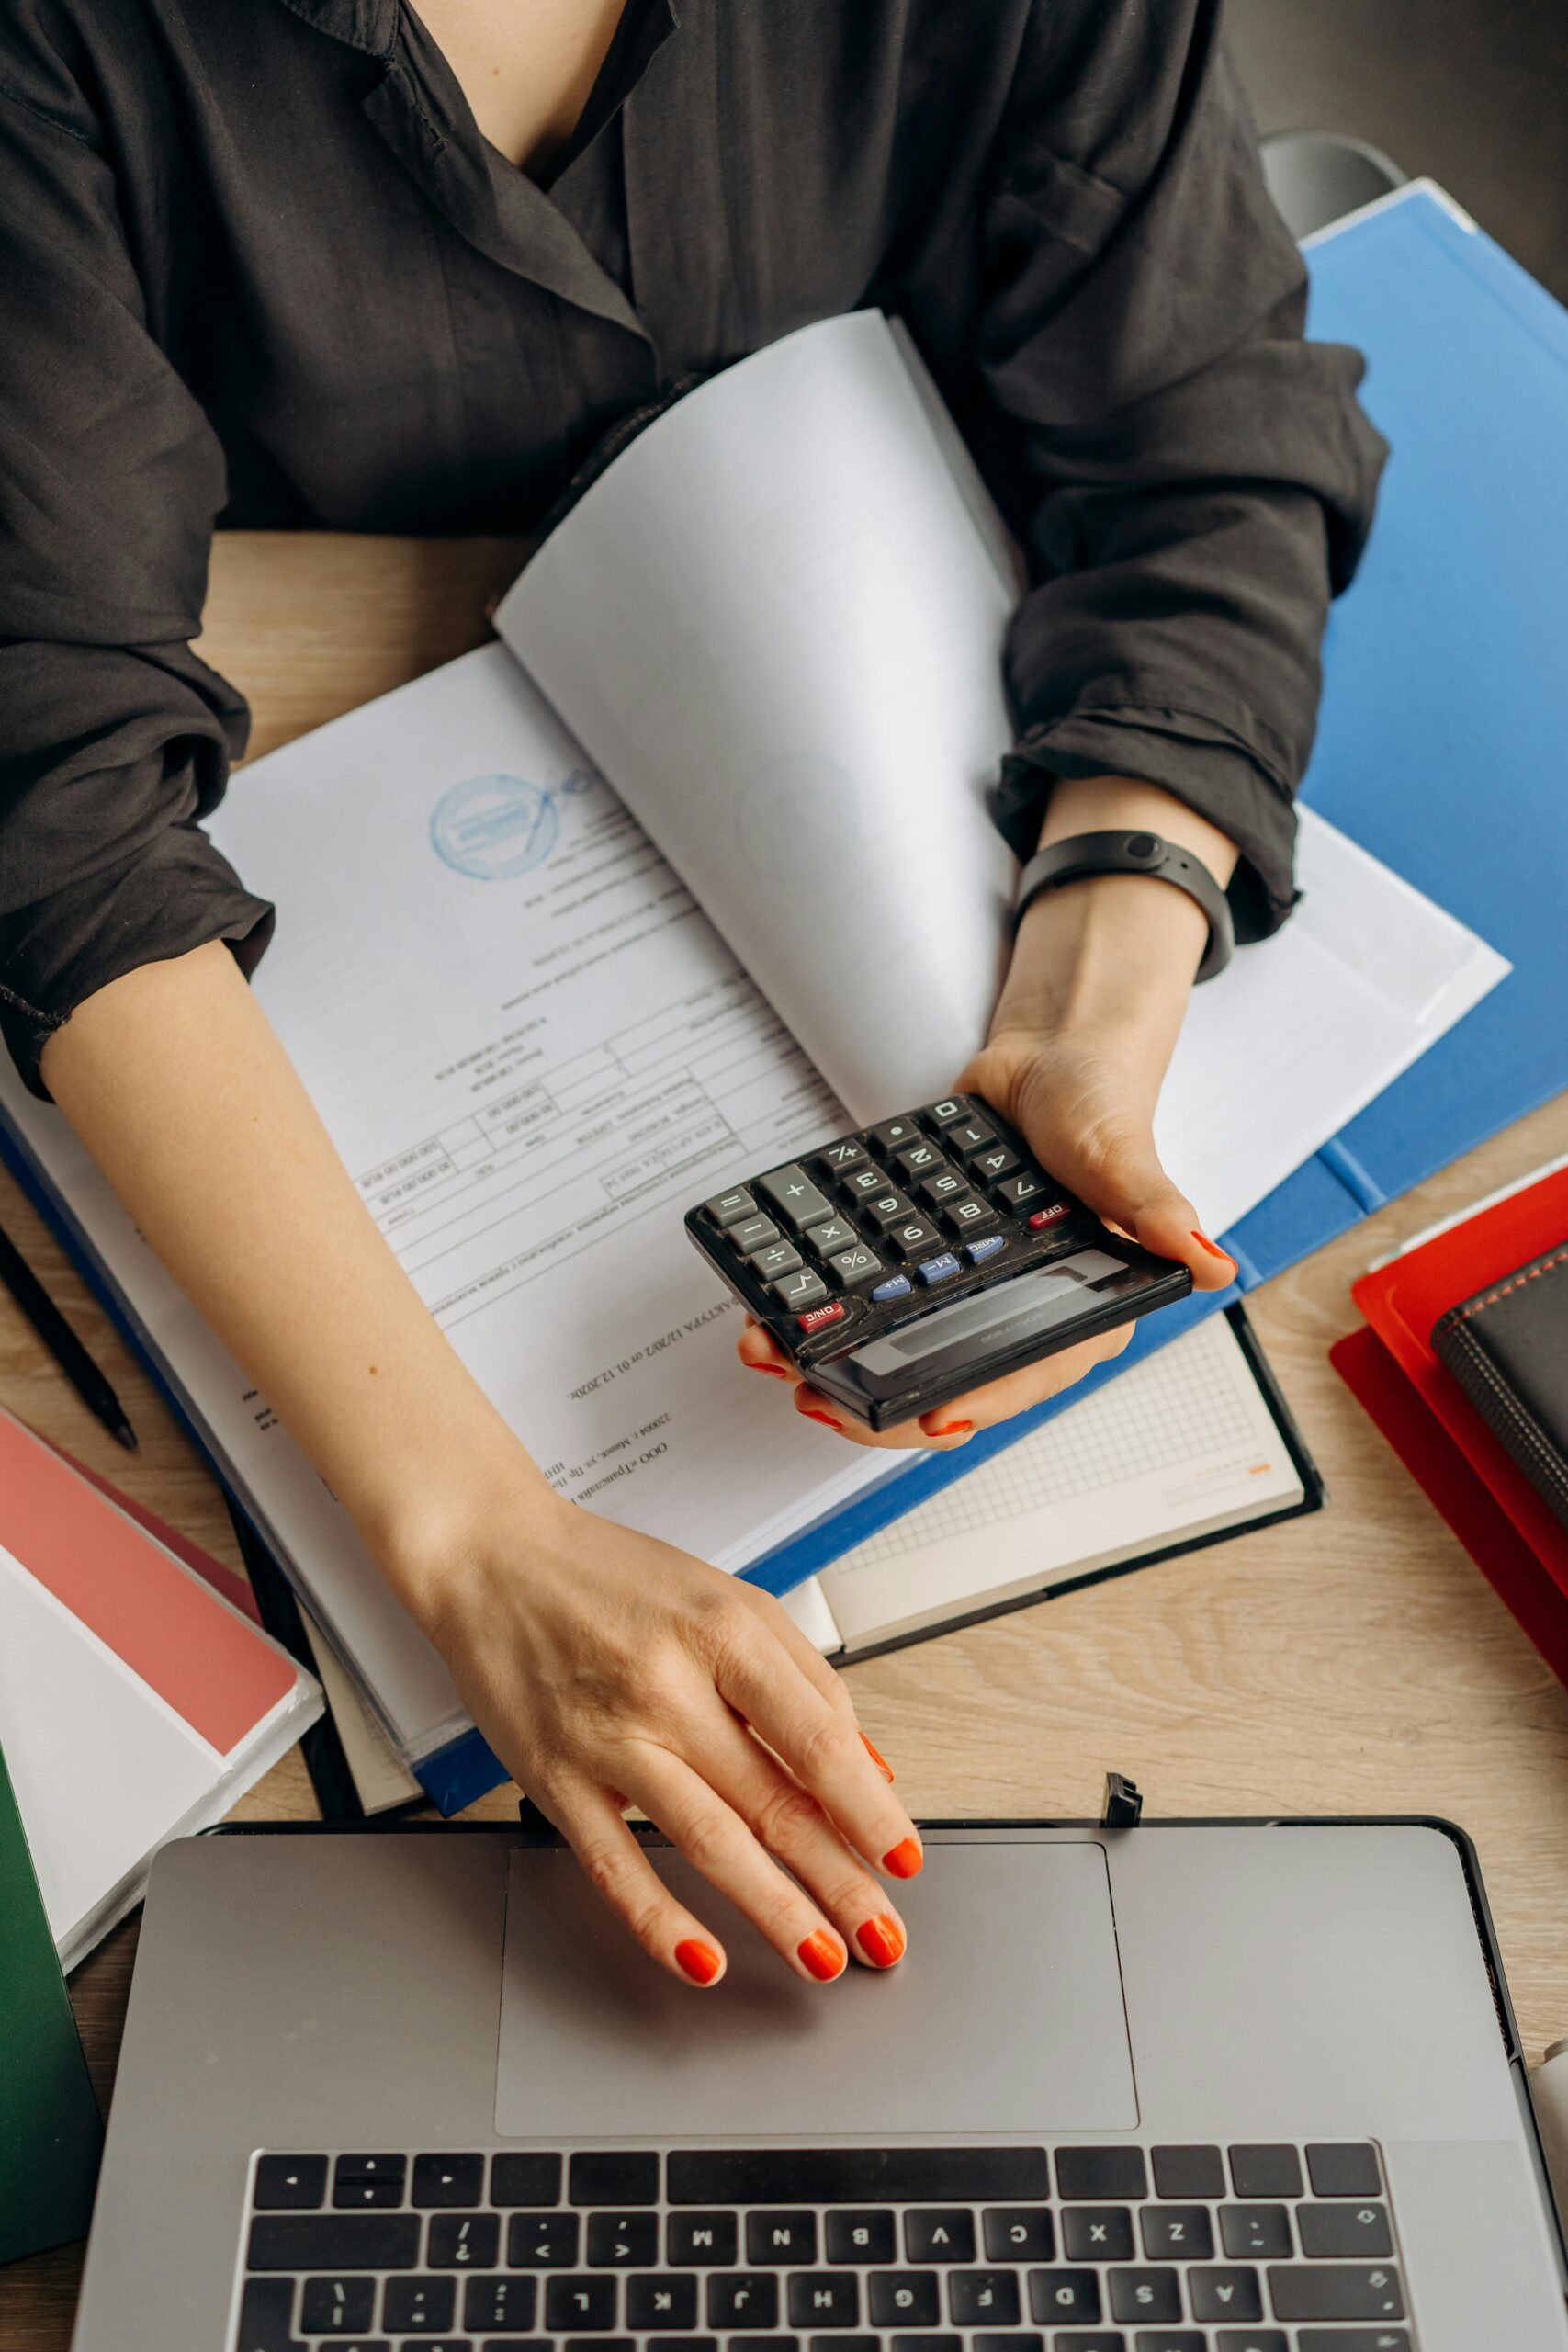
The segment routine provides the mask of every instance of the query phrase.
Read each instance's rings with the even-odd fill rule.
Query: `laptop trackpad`
[[[510,1857],[495,2122],[502,2135],[661,2140],[686,2134],[743,2143],[752,2134],[1051,2133],[1132,2129],[1137,2112],[1105,1857],[1095,1842],[1007,1842],[932,1845],[921,1878],[895,1891],[911,1936],[906,1961],[886,1974],[852,1965],[843,1978],[822,1989],[802,1984],[678,1855],[657,1849],[655,1866],[694,1911],[722,1930],[730,1961],[726,1981],[711,1994],[684,1990],[647,1962],[590,1891],[572,1856],[559,1849],[516,1849]]]

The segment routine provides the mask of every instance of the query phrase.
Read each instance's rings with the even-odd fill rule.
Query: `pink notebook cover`
[[[294,1667],[163,1548],[165,1541],[206,1579],[234,1580],[140,1508],[124,1503],[130,1521],[114,1504],[124,1501],[106,1483],[72,1466],[59,1452],[6,1414],[0,1412],[0,1544],[219,1753],[226,1756],[295,1687]]]

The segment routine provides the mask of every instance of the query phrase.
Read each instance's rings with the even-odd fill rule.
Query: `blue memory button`
[[[991,1235],[974,1241],[966,1245],[966,1253],[972,1264],[981,1262],[1003,1248],[1005,1237],[998,1235]]]
[[[869,1295],[874,1302],[882,1302],[905,1296],[910,1293],[912,1285],[908,1276],[900,1274],[892,1277],[876,1285]]]
[[[961,1272],[960,1262],[956,1256],[949,1252],[922,1262],[917,1270],[922,1280],[930,1285]]]

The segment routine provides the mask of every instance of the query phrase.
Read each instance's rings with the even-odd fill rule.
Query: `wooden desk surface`
[[[1107,1766],[1135,1776],[1154,1814],[1393,1812],[1449,1815],[1476,1838],[1520,2021],[1531,2056],[1568,2027],[1568,1697],[1341,1385],[1326,1363],[1328,1344],[1355,1322],[1348,1284],[1374,1258],[1443,1215],[1568,1150],[1568,1095],[1541,1110],[1252,1296],[1252,1317],[1331,1490],[1326,1510],[851,1669],[862,1721],[898,1770],[901,1793],[916,1814],[1090,1814]],[[516,569],[519,548],[497,541],[443,544],[257,536],[219,541],[203,653],[253,698],[255,752],[266,750],[483,639],[486,605]],[[90,1419],[0,1294],[0,1398],[228,1561],[239,1565],[218,1490],[83,1286],[9,1182],[0,1176],[0,1216],[120,1390],[142,1442],[138,1458],[126,1457]],[[68,2342],[81,2250],[67,2249],[0,2272],[0,2352],[62,2352]],[[137,1930],[130,1921],[76,1972],[72,1986],[94,2075],[106,2102],[111,2086]],[[314,1801],[296,1751],[238,1809],[248,1818],[310,1816]],[[473,1810],[502,1818],[514,1800],[501,1791]]]

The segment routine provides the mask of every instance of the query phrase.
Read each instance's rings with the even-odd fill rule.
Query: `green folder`
[[[101,2149],[102,2126],[11,1783],[0,1754],[0,2264],[85,2236],[89,2222]]]

